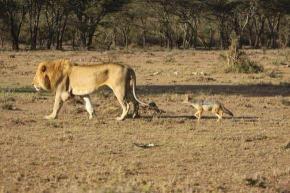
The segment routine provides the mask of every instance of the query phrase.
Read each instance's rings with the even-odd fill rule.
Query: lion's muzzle
[[[36,91],[39,92],[41,89],[35,85],[33,85]]]

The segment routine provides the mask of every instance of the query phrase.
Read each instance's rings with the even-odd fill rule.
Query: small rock
[[[158,72],[155,72],[151,75],[153,76],[155,76],[161,73],[157,71]]]
[[[141,144],[137,143],[133,143],[135,146],[146,149],[146,148],[150,148],[158,146],[158,145],[153,144],[155,143]]]
[[[202,72],[200,72],[200,75],[206,76],[206,73]]]
[[[198,75],[198,72],[192,72],[192,75]]]

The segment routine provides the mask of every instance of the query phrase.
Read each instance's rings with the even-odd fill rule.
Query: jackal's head
[[[186,94],[184,98],[183,103],[185,103],[185,104],[190,102],[191,99],[192,101],[192,97],[187,94]]]

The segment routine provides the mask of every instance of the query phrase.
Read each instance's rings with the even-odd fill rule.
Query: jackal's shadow
[[[235,116],[237,117],[224,116],[223,119],[228,120],[238,121],[255,122],[259,119],[259,117],[253,116]],[[166,114],[162,115],[156,116],[157,118],[164,119],[181,119],[192,120],[196,120],[198,119],[194,116],[190,115],[164,115]],[[202,116],[201,120],[217,120],[217,117],[215,116]],[[145,115],[146,116],[142,116],[139,118],[147,119],[151,119],[155,116],[151,116]]]

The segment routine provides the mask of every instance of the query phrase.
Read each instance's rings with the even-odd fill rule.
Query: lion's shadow
[[[148,94],[157,95],[172,93],[184,94],[187,93],[202,93],[217,94],[234,95],[255,96],[290,96],[290,84],[272,85],[274,84],[260,84],[238,85],[220,85],[215,85],[137,85],[137,94],[148,95]],[[36,92],[35,89],[30,86],[23,86],[25,87],[11,88],[0,88],[0,92],[10,92],[8,91],[19,93],[32,93]],[[105,92],[109,91],[110,92],[108,88],[102,89],[101,87],[100,91],[105,90]]]

